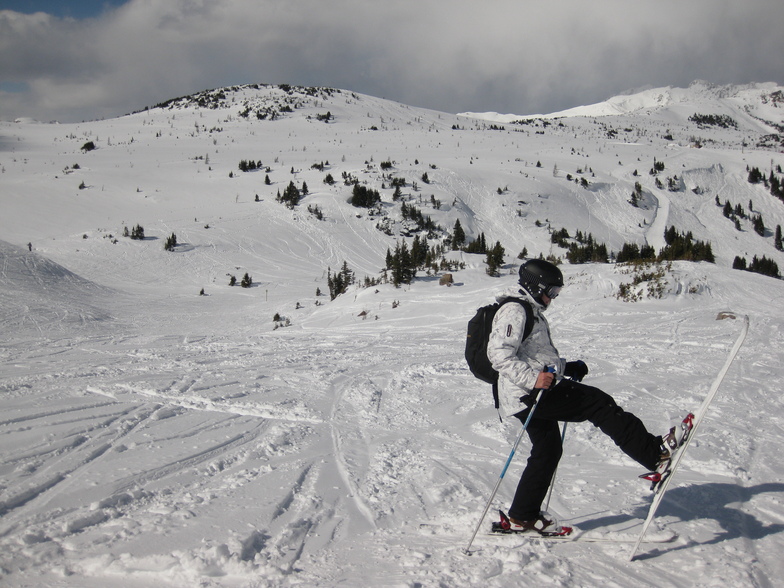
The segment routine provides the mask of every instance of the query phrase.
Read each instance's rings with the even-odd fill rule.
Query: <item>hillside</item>
[[[784,203],[771,188],[783,174],[781,88],[767,83],[732,89],[699,82],[689,88],[648,90],[567,112],[540,116],[440,113],[338,89],[250,85],[204,91],[110,120],[74,124],[0,123],[0,326],[3,330],[0,417],[0,577],[8,586],[282,586],[297,585],[392,586],[629,585],[771,585],[784,571],[778,555],[784,545],[779,456],[781,450],[782,280],[732,268],[735,258],[772,260],[784,272],[784,253],[776,247],[776,228],[784,223]],[[678,535],[671,544],[648,544],[640,561],[626,562],[626,544],[557,543],[479,536],[475,558],[462,552],[517,432],[515,422],[498,423],[487,388],[469,375],[462,358],[465,325],[475,308],[514,281],[520,252],[561,259],[568,287],[548,312],[559,351],[590,364],[589,383],[605,389],[658,433],[698,406],[721,365],[740,325],[714,319],[724,309],[750,315],[751,333],[661,510],[658,532]],[[589,424],[570,425],[552,507],[564,522],[588,531],[634,534],[650,498],[637,468]],[[616,255],[627,243],[662,250],[668,227],[711,245],[715,263],[675,261],[653,277],[610,263],[571,264],[552,234],[568,234],[559,243],[580,247],[588,235]],[[388,252],[417,238],[434,249],[436,266],[396,288],[384,271]],[[468,238],[501,244],[506,254],[498,276],[487,275],[486,256],[450,248],[458,220]],[[495,506],[506,509],[527,450],[523,445]],[[332,300],[328,281],[346,265],[357,281]],[[380,197],[368,208],[350,204],[356,185]],[[293,185],[300,194],[297,205],[281,202]],[[453,274],[454,286],[438,285],[445,270]],[[251,287],[229,286],[247,273]],[[173,233],[178,243],[170,252],[163,245]],[[145,238],[124,236],[139,225]],[[748,182],[754,168],[765,180]]]

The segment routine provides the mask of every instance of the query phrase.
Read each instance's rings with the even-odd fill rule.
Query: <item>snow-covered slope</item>
[[[509,123],[523,119],[539,118],[550,119],[577,117],[596,117],[634,115],[655,116],[662,113],[678,117],[684,121],[694,113],[725,115],[739,117],[748,125],[757,130],[765,128],[764,121],[781,124],[781,109],[784,105],[781,87],[772,82],[751,84],[740,86],[720,86],[699,80],[694,82],[687,88],[668,87],[660,88],[648,88],[612,97],[605,101],[596,104],[581,106],[553,113],[537,115],[525,115],[489,113],[462,113],[466,116],[501,123]]]
[[[253,85],[207,91],[117,119],[69,125],[0,123],[0,178],[0,355],[0,572],[4,586],[507,586],[555,583],[562,585],[771,585],[784,573],[779,554],[784,544],[781,471],[782,280],[730,269],[735,256],[764,256],[784,268],[784,255],[774,247],[774,228],[784,223],[784,203],[746,178],[752,166],[768,174],[784,163],[776,137],[781,120],[780,87],[722,88],[697,83],[688,89],[645,93],[613,99],[621,114],[597,119],[598,110],[512,124],[433,112],[341,90]],[[659,526],[678,535],[673,543],[644,546],[642,559],[628,564],[628,544],[551,543],[479,535],[473,558],[462,553],[519,426],[497,419],[487,387],[471,377],[461,358],[465,325],[475,308],[515,281],[517,254],[566,256],[551,240],[551,231],[583,232],[617,252],[625,242],[662,247],[669,225],[711,243],[717,263],[676,262],[650,281],[619,265],[562,265],[568,286],[549,311],[556,344],[565,357],[584,359],[592,369],[587,381],[608,391],[658,433],[699,405],[741,325],[714,319],[723,309],[751,315],[751,332],[660,511]],[[570,424],[551,508],[568,524],[599,533],[611,528],[625,538],[638,529],[650,497],[636,467],[590,424]],[[439,286],[439,272],[421,273],[411,285],[359,284],[380,277],[386,256],[414,228],[401,211],[403,201],[435,222],[430,245],[449,235],[458,219],[471,240],[483,234],[507,250],[500,277],[487,276],[483,256],[448,250],[455,285]],[[375,212],[349,205],[353,179],[380,193],[383,205]],[[330,301],[327,279],[346,263],[359,283]],[[525,458],[524,443],[499,494],[496,507],[506,508]],[[275,201],[291,182],[309,191],[294,209]],[[737,126],[700,125],[693,115],[728,115]],[[745,208],[737,230],[715,199]],[[618,299],[619,287],[637,278],[638,303]],[[768,230],[761,236],[752,229],[750,215],[761,215]],[[254,279],[250,289],[227,285],[247,273]],[[139,223],[145,230],[144,241],[122,236]],[[395,177],[407,180],[399,200],[393,198]],[[241,160],[261,163],[257,171],[239,171]],[[162,244],[174,232],[179,246],[166,252]],[[628,203],[637,182],[642,190],[638,206]],[[655,160],[666,166],[656,177],[649,174]]]

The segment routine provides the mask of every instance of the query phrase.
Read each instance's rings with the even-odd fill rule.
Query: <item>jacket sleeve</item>
[[[527,392],[533,389],[542,366],[536,363],[518,355],[523,336],[527,314],[520,304],[509,303],[501,306],[494,317],[492,330],[489,338],[487,350],[488,359],[499,374]]]

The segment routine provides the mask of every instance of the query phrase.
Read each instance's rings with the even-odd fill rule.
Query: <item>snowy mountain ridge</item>
[[[687,117],[695,112],[701,113],[726,114],[737,116],[751,115],[768,124],[781,125],[784,120],[782,87],[773,82],[742,85],[715,85],[698,79],[686,88],[669,87],[649,88],[625,93],[595,104],[575,107],[570,109],[541,115],[524,115],[489,113],[462,113],[466,116],[505,123],[532,118],[557,119],[567,117],[597,117],[631,115],[663,115],[662,111],[669,111]]]

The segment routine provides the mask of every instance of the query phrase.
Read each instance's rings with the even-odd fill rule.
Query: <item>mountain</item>
[[[784,97],[781,86],[771,82],[734,86],[714,85],[704,81],[695,81],[687,88],[648,88],[619,95],[602,102],[543,115],[502,115],[495,113],[464,113],[468,116],[504,123],[533,118],[553,119],[579,117],[621,117],[627,115],[642,116],[688,125],[690,115],[697,113],[724,115],[740,120],[745,128],[754,133],[780,133],[782,122],[781,109],[784,105]]]
[[[770,83],[724,88],[697,81],[688,88],[649,89],[570,111],[539,116],[453,115],[332,88],[254,84],[206,90],[115,119],[74,124],[0,123],[0,327],[4,333],[0,372],[0,547],[0,572],[5,585],[119,586],[388,585],[506,586],[550,582],[573,586],[644,581],[651,586],[689,586],[701,583],[769,584],[782,575],[779,437],[784,283],[769,274],[731,269],[740,258],[757,271],[784,267],[775,232],[784,222],[784,204],[777,190],[783,174],[781,87]],[[627,564],[624,545],[556,544],[479,535],[476,558],[462,553],[519,427],[511,418],[499,423],[488,388],[470,376],[462,358],[466,322],[476,308],[515,282],[520,254],[560,259],[568,286],[548,311],[554,339],[564,357],[585,359],[591,369],[587,382],[605,389],[658,433],[700,404],[740,327],[714,318],[724,309],[751,316],[751,332],[660,511],[661,531],[679,535],[673,543],[645,548],[643,560]],[[609,528],[627,538],[638,528],[650,497],[636,467],[591,425],[570,423],[551,507],[565,523],[600,534]],[[675,260],[658,264],[570,263],[603,246],[611,257],[635,247],[672,252],[673,235],[711,250],[714,262]],[[428,268],[395,286],[387,258],[413,245],[427,241]],[[497,275],[487,274],[487,256],[450,247],[458,220],[468,241],[500,244],[506,253]],[[506,508],[526,453],[524,442],[493,507]],[[331,296],[335,277],[356,279],[341,295]],[[438,284],[447,271],[454,285]]]

